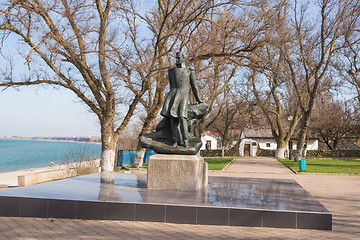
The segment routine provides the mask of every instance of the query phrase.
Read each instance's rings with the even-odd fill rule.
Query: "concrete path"
[[[274,174],[292,174],[293,172],[278,161],[273,158],[260,157],[256,158],[252,157],[242,157],[240,158],[235,158],[231,164],[224,170],[224,172],[229,173],[233,173],[240,174],[249,173]]]
[[[59,219],[15,218],[0,218],[0,239],[174,239],[291,239],[360,239],[360,176],[317,174],[294,174],[276,160],[271,158],[237,158],[224,172],[218,171],[210,171],[209,175],[218,176],[294,179],[299,183],[333,213],[333,231],[307,230],[264,228],[243,227],[213,226],[144,222],[79,220]]]

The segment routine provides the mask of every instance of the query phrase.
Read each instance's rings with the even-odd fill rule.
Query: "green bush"
[[[309,150],[306,152],[306,156],[325,157],[360,157],[360,150],[346,150],[341,149],[337,150]],[[258,149],[257,154],[257,156],[268,157],[274,157],[275,155],[275,150],[268,150]],[[296,150],[292,150],[291,152],[292,156],[295,156]]]
[[[347,150],[339,149],[337,150],[308,150],[306,154],[306,156],[314,156],[331,157],[360,157],[360,150]]]

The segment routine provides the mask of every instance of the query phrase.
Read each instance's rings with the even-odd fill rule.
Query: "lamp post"
[[[289,132],[290,135],[288,144],[289,152],[289,160],[291,160],[291,156],[292,144],[291,137],[291,133]],[[290,123],[291,125],[291,121],[294,119],[292,118],[294,117],[290,116],[289,115],[288,120]],[[290,132],[290,129],[289,130]]]

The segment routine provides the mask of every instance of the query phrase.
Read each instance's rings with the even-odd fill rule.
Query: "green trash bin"
[[[299,169],[302,171],[307,171],[306,166],[306,160],[299,160]]]

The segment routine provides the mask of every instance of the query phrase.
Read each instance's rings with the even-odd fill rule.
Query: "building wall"
[[[218,149],[217,148],[217,139],[214,137],[210,135],[206,134],[204,134],[201,138],[202,144],[203,142],[201,149],[201,150],[205,150],[206,149],[206,145],[205,147],[207,141],[210,141],[211,143],[211,148],[209,149],[214,150]]]
[[[257,139],[258,144],[259,142],[259,147],[260,149],[271,150],[276,150],[277,146],[277,144],[275,140],[273,139]],[[271,146],[268,146],[269,145]]]
[[[318,140],[309,140],[308,143],[307,148],[305,149],[310,150],[317,150],[319,145],[318,144]]]
[[[277,148],[277,144],[275,140],[273,139],[250,139],[244,138],[243,140],[242,138],[239,148],[239,155],[241,156],[245,156],[245,146],[246,144],[250,144],[250,156],[256,156],[256,152],[258,147],[261,149],[268,150],[276,150]],[[317,150],[318,148],[318,140],[308,140],[308,142],[306,150]],[[292,140],[292,149],[296,151],[297,141]],[[289,147],[288,143],[285,150],[288,151],[288,145]]]
[[[269,150],[276,150],[277,148],[277,144],[275,140],[273,139],[257,139],[260,149]],[[317,150],[318,148],[318,140],[308,140],[307,146],[306,150]],[[297,141],[292,140],[292,149],[295,150],[297,149]],[[286,149],[288,149],[288,145],[289,146],[287,143]],[[270,147],[267,146],[267,144],[270,144]]]
[[[307,145],[306,151],[307,150],[318,150],[319,146],[319,144],[318,140],[308,140]],[[296,140],[292,140],[292,150],[296,150],[297,148],[297,142]],[[287,148],[288,150],[288,146],[287,144]]]
[[[243,139],[242,139],[239,146],[239,156],[245,156],[245,146],[246,144],[250,144],[250,156],[256,156],[256,154],[258,146],[258,142],[256,140],[250,139],[245,139],[247,138]]]

